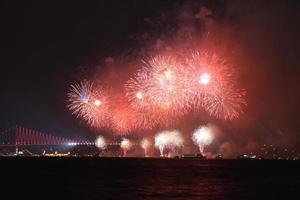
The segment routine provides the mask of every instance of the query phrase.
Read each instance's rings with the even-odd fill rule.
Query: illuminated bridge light
[[[69,146],[76,146],[78,144],[74,142],[70,142],[66,144]]]
[[[0,142],[0,146],[15,146],[16,148],[24,146],[34,146],[53,145],[65,145],[69,146],[84,145],[89,145],[94,144],[90,141],[76,141],[62,137],[58,136],[51,135],[47,133],[23,127],[16,125],[15,127],[10,129],[11,130],[4,133],[6,134],[1,135]]]

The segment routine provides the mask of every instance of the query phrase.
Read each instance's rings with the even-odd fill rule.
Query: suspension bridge
[[[80,145],[95,145],[95,143],[90,141],[84,140],[75,140],[59,136],[49,134],[44,132],[17,125],[13,127],[12,127],[2,130],[0,130],[0,147],[14,147],[19,148],[17,147],[36,146],[58,145],[67,145],[71,146]]]

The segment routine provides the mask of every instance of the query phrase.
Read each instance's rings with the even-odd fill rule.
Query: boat
[[[205,159],[206,157],[201,154],[182,154],[180,158],[187,159],[194,158],[201,159]]]
[[[239,156],[238,155],[237,159],[244,159],[248,160],[257,159],[256,156],[257,155],[250,155],[244,154]]]

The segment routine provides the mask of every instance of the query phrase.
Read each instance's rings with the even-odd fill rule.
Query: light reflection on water
[[[18,180],[18,184],[14,186],[17,191],[22,191],[26,195],[44,196],[57,199],[57,197],[69,199],[192,199],[276,199],[295,195],[298,191],[300,187],[300,173],[298,170],[300,166],[299,161],[281,161],[213,160],[191,160],[169,159],[139,159],[117,158],[106,159],[100,158],[76,158],[46,159],[39,158],[31,159],[25,158],[21,160],[0,161],[3,170],[14,172],[8,181],[14,183],[14,179]],[[21,171],[15,169],[22,167]]]

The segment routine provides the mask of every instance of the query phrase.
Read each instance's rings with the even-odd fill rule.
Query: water
[[[299,199],[300,189],[300,161],[270,161],[248,160],[202,160],[158,159],[126,158],[0,158],[1,174],[1,197],[26,197],[32,199],[128,199],[132,200],[137,199],[187,199],[191,200],[196,199],[274,199]]]

